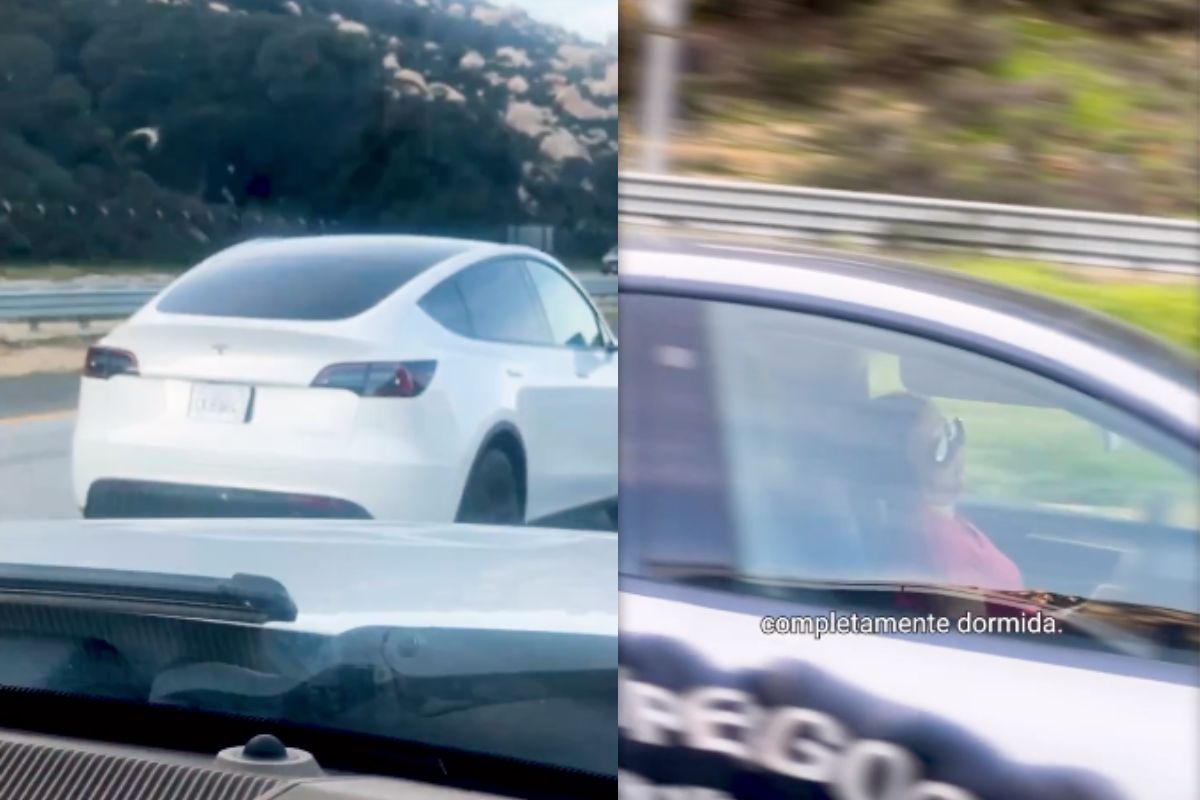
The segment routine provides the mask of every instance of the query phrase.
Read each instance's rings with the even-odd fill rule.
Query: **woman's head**
[[[960,420],[947,420],[930,399],[902,392],[882,396],[872,401],[872,417],[878,424],[877,450],[882,467],[888,472],[881,478],[900,490],[918,493],[925,501],[935,503],[951,503],[962,489],[964,469],[963,448],[965,433]]]

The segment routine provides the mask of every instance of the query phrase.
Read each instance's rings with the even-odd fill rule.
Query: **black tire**
[[[508,455],[498,448],[489,448],[475,461],[461,499],[456,521],[466,523],[502,525],[519,525],[525,522],[516,468]]]

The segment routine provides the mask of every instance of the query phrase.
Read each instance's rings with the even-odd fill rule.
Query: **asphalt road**
[[[0,422],[9,419],[72,409],[77,405],[79,378],[78,373],[61,373],[12,378],[0,378]]]
[[[0,419],[0,519],[23,519],[74,518],[79,516],[71,495],[69,453],[74,416],[73,410],[43,413],[13,418]]]
[[[78,374],[51,374],[17,378],[0,379],[0,519],[37,519],[78,517],[71,493],[68,456],[78,390]]]

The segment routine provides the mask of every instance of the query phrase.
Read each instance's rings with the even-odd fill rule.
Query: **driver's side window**
[[[708,303],[706,327],[723,448],[729,463],[732,514],[738,526],[740,569],[765,576],[905,580],[996,590],[1042,590],[1058,594],[1195,610],[1197,503],[1191,457],[1183,447],[1119,410],[1043,377],[981,355],[909,335],[845,321],[740,305]]]

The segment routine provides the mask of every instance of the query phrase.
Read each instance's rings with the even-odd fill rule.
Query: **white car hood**
[[[271,624],[332,635],[367,625],[560,632],[615,637],[617,633],[617,538],[615,534],[542,529],[311,520],[253,520],[201,519],[175,520],[0,522],[0,562],[130,570],[230,578],[236,572],[270,576],[285,585],[299,610],[296,622]]]

